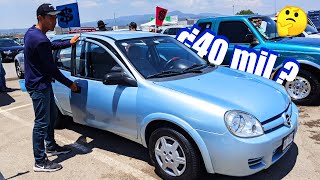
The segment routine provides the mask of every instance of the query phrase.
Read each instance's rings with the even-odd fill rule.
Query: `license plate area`
[[[294,131],[292,132],[284,138],[283,139],[282,147],[282,151],[285,151],[292,143],[294,139]]]

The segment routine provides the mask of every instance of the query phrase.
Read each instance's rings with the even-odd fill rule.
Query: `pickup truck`
[[[311,105],[319,102],[320,98],[320,40],[316,39],[299,37],[279,37],[277,30],[276,23],[268,16],[247,15],[243,16],[233,16],[199,19],[196,23],[201,29],[199,35],[206,29],[210,29],[218,35],[225,36],[230,42],[227,54],[222,64],[223,65],[229,65],[231,59],[233,54],[234,46],[237,45],[248,48],[251,48],[259,52],[262,47],[279,53],[278,57],[273,69],[273,72],[270,78],[274,80],[283,65],[284,60],[288,58],[295,58],[300,64],[300,70],[295,80],[290,82],[284,81],[283,85],[294,102],[301,105]],[[261,26],[258,30],[253,22],[258,19],[262,20]],[[261,29],[262,26],[263,32]]]

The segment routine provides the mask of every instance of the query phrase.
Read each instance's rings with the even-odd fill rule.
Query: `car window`
[[[195,64],[201,65],[207,63],[202,59],[190,49],[184,45],[172,38],[166,37],[156,37],[154,38],[145,38],[126,40],[119,41],[117,44],[120,49],[127,57],[131,63],[137,70],[141,74],[146,78],[149,76],[166,71],[170,70],[177,71],[182,70]]]
[[[177,31],[178,32],[180,28],[170,28],[169,31],[169,35],[177,35]]]
[[[76,45],[76,49],[75,66],[75,76],[84,77],[86,77],[88,73],[87,73],[86,69],[85,58],[84,48],[83,47],[85,46],[85,42],[83,41],[78,41]]]
[[[168,34],[169,32],[169,28],[167,29],[162,33],[164,34]]]
[[[58,67],[63,69],[65,70],[69,70],[70,72],[71,66],[71,52],[72,48],[70,47],[68,48],[59,50],[56,56],[56,60],[57,64]]]
[[[7,47],[18,46],[22,46],[20,44],[15,41],[11,39],[0,39],[0,47]]]
[[[87,77],[99,80],[102,80],[106,74],[110,73],[113,69],[119,67],[117,63],[111,55],[102,47],[93,43],[87,43],[86,46],[86,62],[88,70],[88,72]]]
[[[219,25],[218,31],[218,35],[220,35],[224,36],[228,39],[230,43],[247,43],[245,39],[246,35],[248,34],[252,34],[246,24],[242,22],[238,21],[229,21],[227,22],[221,22]]]
[[[200,31],[199,35],[204,31],[207,29],[211,29],[212,25],[212,23],[210,22],[203,22],[205,23],[200,23],[197,25],[201,28]]]

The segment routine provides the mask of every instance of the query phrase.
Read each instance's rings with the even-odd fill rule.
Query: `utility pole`
[[[233,1],[233,16],[234,14],[234,0]]]
[[[234,4],[233,6],[233,16],[234,14]]]

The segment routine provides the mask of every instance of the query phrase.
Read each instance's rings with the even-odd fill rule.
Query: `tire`
[[[19,79],[23,79],[24,78],[24,74],[21,69],[20,64],[17,62],[15,62],[16,73]]]
[[[156,172],[161,178],[169,180],[179,180],[194,179],[198,179],[201,171],[201,162],[199,154],[187,138],[180,133],[173,129],[169,128],[159,128],[152,133],[149,140],[149,154],[151,159],[154,163]],[[182,163],[177,164],[175,169],[178,171],[173,171],[170,166],[177,162],[177,156],[179,156]],[[168,162],[169,166],[163,169],[160,164],[164,162]],[[174,143],[178,143],[177,148],[171,149],[170,148]],[[169,144],[169,148],[163,149],[163,143]],[[176,173],[180,171],[181,174]],[[158,153],[155,153],[156,149]]]
[[[298,74],[295,80],[291,82],[284,82],[284,86],[291,97],[293,102],[300,105],[312,105],[319,101],[320,95],[320,85],[318,77],[317,77],[308,71],[301,69]]]
[[[54,128],[57,129],[63,129],[67,127],[71,122],[70,123],[70,118],[67,116],[62,114],[58,108],[59,107],[56,107],[57,109],[58,114],[56,119],[55,121]]]

